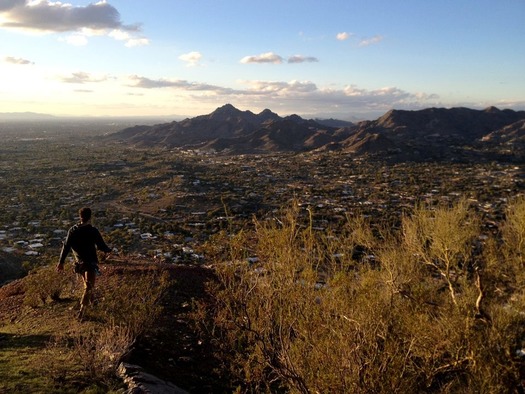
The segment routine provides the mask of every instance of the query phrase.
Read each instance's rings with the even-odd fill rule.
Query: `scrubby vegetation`
[[[132,359],[152,373],[194,392],[347,392],[507,392],[517,389],[524,374],[522,359],[523,337],[525,219],[523,164],[489,162],[407,163],[390,164],[336,152],[229,156],[189,150],[140,150],[121,145],[107,146],[83,135],[53,135],[27,140],[14,135],[2,142],[0,203],[4,208],[0,213],[0,391],[29,392],[71,392],[79,387],[86,392],[106,392],[120,387],[112,372],[133,343]],[[81,325],[73,319],[82,284],[69,271],[60,275],[53,271],[67,230],[76,220],[77,209],[86,204],[94,209],[94,222],[110,245],[121,251],[122,260],[108,263],[97,283],[98,302]],[[199,338],[187,319],[200,299],[195,322],[201,329]],[[159,303],[166,284],[170,298]],[[177,280],[166,280],[165,269]],[[80,368],[87,359],[91,369]],[[29,273],[23,280],[10,282]]]
[[[277,221],[255,221],[254,231],[240,232],[226,243],[227,260],[216,266],[220,281],[209,289],[215,300],[213,310],[202,308],[201,313],[211,313],[212,321],[204,319],[202,329],[214,336],[222,354],[224,372],[235,378],[240,392],[257,392],[450,393],[492,393],[518,390],[525,373],[521,350],[525,339],[525,299],[523,289],[523,254],[525,227],[525,200],[517,199],[507,210],[501,233],[483,233],[478,216],[464,200],[448,205],[418,206],[404,214],[399,228],[391,228],[388,222],[374,227],[360,216],[348,216],[345,227],[335,234],[317,233],[309,220],[311,212],[294,205]]]
[[[1,336],[3,350],[0,356],[2,363],[0,374],[3,378],[0,387],[1,392],[81,392],[98,393],[115,392],[122,387],[122,382],[115,373],[120,362],[128,356],[137,338],[152,331],[154,323],[162,311],[162,298],[169,287],[175,285],[162,266],[149,266],[139,263],[113,261],[111,267],[100,277],[96,292],[96,304],[88,308],[84,322],[77,322],[75,315],[82,290],[82,281],[70,270],[55,273],[53,264],[34,269],[28,277],[24,279],[22,293],[26,307],[13,314],[8,324],[3,324]],[[23,349],[27,356],[15,354],[17,348]],[[16,335],[25,331],[32,331],[32,336]],[[19,377],[20,373],[27,377],[22,383]]]

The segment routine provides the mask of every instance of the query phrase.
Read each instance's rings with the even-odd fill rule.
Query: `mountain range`
[[[335,120],[308,120],[295,115],[281,117],[267,108],[258,114],[239,110],[230,104],[226,104],[209,114],[151,126],[136,126],[108,135],[107,139],[142,147],[153,147],[199,149],[234,154],[251,153],[323,151],[339,151],[356,155],[371,155],[394,161],[463,160],[489,159],[519,161],[525,160],[525,111],[503,110],[493,107],[480,110],[465,108],[429,108],[417,111],[391,110],[376,120],[353,123]]]
[[[40,113],[28,112],[0,112],[0,121],[21,121],[28,122],[26,121],[45,120],[52,120],[57,118],[52,115]]]

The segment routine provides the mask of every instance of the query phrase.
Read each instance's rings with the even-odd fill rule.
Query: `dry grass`
[[[58,301],[63,297],[72,295],[77,287],[75,277],[71,269],[64,272],[56,272],[54,264],[41,267],[37,268],[31,271],[24,281],[25,289],[25,304],[34,307],[38,307],[50,301]]]
[[[39,342],[30,359],[19,360],[16,356],[11,358],[4,369],[9,371],[15,368],[27,370],[35,378],[28,386],[46,392],[71,392],[71,387],[78,387],[79,392],[101,393],[112,392],[121,388],[122,383],[116,376],[115,372],[119,364],[128,354],[137,338],[151,328],[162,310],[161,300],[167,288],[172,284],[167,273],[160,266],[145,264],[130,265],[123,268],[112,267],[111,273],[100,276],[96,289],[97,304],[89,307],[83,322],[76,321],[74,304],[78,302],[82,287],[73,274],[68,271],[57,273],[52,266],[38,268],[28,277],[24,279],[25,295],[25,312],[12,327],[14,332],[39,329],[36,338],[50,338]],[[5,383],[5,388],[18,385],[14,376]],[[21,342],[17,336],[10,336],[10,342],[16,343]],[[75,297],[71,297],[75,291]]]
[[[203,328],[213,333],[221,347],[225,371],[235,377],[241,392],[259,391],[385,393],[478,393],[511,392],[518,389],[523,378],[523,362],[514,355],[525,338],[525,295],[522,282],[508,276],[523,269],[522,252],[525,229],[525,201],[517,201],[509,209],[500,240],[495,236],[481,237],[480,221],[463,200],[452,206],[416,207],[412,214],[403,217],[401,230],[371,229],[370,224],[359,218],[349,219],[347,227],[337,234],[315,233],[308,213],[293,205],[278,221],[256,222],[253,233],[231,238],[232,258],[217,264],[220,284],[209,289],[215,297],[213,323]],[[260,259],[257,264],[247,264],[239,250],[249,250]]]

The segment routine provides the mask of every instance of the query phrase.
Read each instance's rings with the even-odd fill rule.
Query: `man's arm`
[[[97,228],[96,233],[95,242],[98,250],[108,253],[112,252],[112,250],[105,242],[102,236],[98,230]]]
[[[60,255],[58,265],[57,263],[56,270],[58,271],[62,271],[67,256],[71,250],[70,235],[71,237],[71,230],[70,230],[63,245]]]

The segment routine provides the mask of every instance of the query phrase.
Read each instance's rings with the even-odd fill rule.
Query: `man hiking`
[[[98,262],[97,249],[106,253],[112,252],[104,241],[98,229],[91,225],[91,218],[92,212],[90,208],[84,207],[79,210],[80,223],[73,225],[69,230],[60,255],[59,261],[56,267],[57,271],[63,271],[65,260],[69,252],[73,250],[76,262],[75,265],[75,272],[79,273],[82,277],[84,282],[84,292],[80,304],[80,309],[78,313],[78,318],[82,319],[88,304],[93,301],[93,293],[98,267]]]

